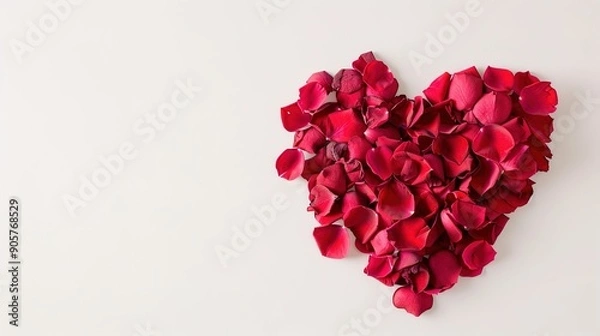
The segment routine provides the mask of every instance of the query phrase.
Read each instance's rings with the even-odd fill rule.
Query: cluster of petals
[[[542,81],[528,72],[513,73],[505,69],[488,67],[482,76],[474,66],[454,74],[445,73],[433,81],[422,96],[411,98],[398,94],[398,81],[386,65],[369,52],[360,56],[349,69],[343,69],[333,76],[325,71],[313,74],[301,88],[296,102],[281,109],[281,119],[286,130],[295,134],[292,148],[285,150],[276,161],[279,177],[291,180],[301,177],[308,181],[310,205],[307,210],[313,212],[318,224],[312,233],[321,254],[326,257],[340,259],[345,257],[352,245],[369,257],[364,273],[389,286],[399,286],[392,299],[394,305],[416,316],[431,308],[434,296],[453,287],[460,277],[477,277],[496,255],[493,245],[508,221],[507,215],[528,202],[533,192],[531,178],[537,171],[548,171],[551,152],[548,145],[553,128],[550,114],[556,110],[557,94],[548,82]]]

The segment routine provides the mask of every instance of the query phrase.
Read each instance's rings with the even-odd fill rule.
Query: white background
[[[85,0],[19,62],[11,47],[17,40],[24,43],[29,21],[36,23],[49,11],[42,0],[1,0],[0,7],[0,207],[7,207],[9,197],[18,196],[22,203],[22,327],[9,327],[6,315],[8,272],[0,271],[0,334],[38,336],[167,336],[218,335],[315,336],[344,335],[341,329],[355,318],[381,316],[362,334],[379,335],[600,335],[599,195],[600,89],[599,1],[480,0],[480,14],[444,46],[444,50],[418,69],[410,63],[411,50],[426,55],[427,32],[436,35],[448,22],[446,15],[464,11],[466,0],[440,1],[381,0],[377,1],[318,0],[276,1],[283,8],[265,19],[258,13],[256,0],[128,0]],[[482,70],[488,65],[531,71],[554,84],[561,97],[551,172],[536,176],[535,194],[529,205],[515,212],[496,246],[498,257],[480,278],[462,279],[455,288],[436,298],[434,309],[417,319],[400,310],[372,315],[380,298],[390,299],[378,282],[361,274],[367,257],[356,255],[340,262],[321,258],[311,235],[315,221],[307,211],[307,193],[300,182],[288,183],[277,178],[273,163],[279,153],[291,144],[292,136],[282,129],[278,108],[294,101],[303,82],[314,71],[347,68],[360,53],[370,50],[388,63],[400,79],[402,92],[414,96],[443,71],[457,71],[474,64]],[[62,200],[67,194],[77,198],[82,176],[88,178],[101,167],[98,156],[114,155],[125,142],[134,144],[137,156],[72,217]],[[166,101],[177,88],[175,81],[188,79],[204,88],[151,142],[132,131],[133,125]],[[273,197],[285,197],[285,206],[267,228],[224,267],[214,250],[217,246],[230,247],[233,231],[256,217],[252,209],[271,206]],[[8,262],[6,233],[0,234],[0,266]],[[583,106],[576,96],[591,96]]]

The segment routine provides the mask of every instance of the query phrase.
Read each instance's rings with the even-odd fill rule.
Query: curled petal
[[[368,87],[368,95],[374,95],[382,98],[383,99],[391,99],[396,95],[398,88],[398,83],[393,74],[390,72],[388,67],[383,62],[375,60],[367,64],[364,70],[363,78]]]
[[[320,83],[316,82],[309,82],[300,89],[300,98],[298,104],[301,109],[305,111],[315,111],[321,107],[325,102],[327,98],[328,92]]]
[[[339,92],[344,93],[353,93],[361,90],[364,85],[361,74],[357,71],[352,69],[343,69],[338,72],[334,78],[332,85],[333,89]]]
[[[450,86],[450,82],[451,76],[448,72],[446,72],[440,76],[433,81],[427,89],[423,91],[424,94],[430,102],[434,105],[440,103],[446,99],[448,95],[448,91]]]
[[[380,256],[388,255],[394,253],[394,247],[390,242],[387,230],[382,230],[376,234],[373,238],[371,242],[375,255]]]
[[[483,94],[483,82],[479,75],[474,75],[470,72],[462,72],[454,75],[450,83],[448,97],[454,101],[456,108],[460,111],[471,109]]]
[[[320,72],[314,73],[307,81],[307,83],[315,82],[321,85],[325,89],[327,93],[331,92],[332,90],[333,77],[327,72],[326,71],[322,71]]]
[[[285,179],[289,180],[293,180],[297,178],[301,175],[304,168],[305,159],[303,154],[300,150],[296,149],[287,149],[280,155],[276,161],[276,168],[279,176]]]
[[[339,162],[325,168],[321,172],[317,177],[316,181],[317,185],[322,185],[330,189],[334,193],[338,195],[344,195],[348,189],[348,182],[345,169],[344,164]]]
[[[314,154],[320,149],[324,147],[327,143],[325,137],[318,128],[314,127],[310,127],[310,128],[296,132],[294,142],[294,147],[301,149],[309,153]]]
[[[333,193],[326,187],[321,185],[315,185],[311,190],[309,195],[310,205],[307,210],[310,211],[314,211],[318,215],[326,215],[330,213],[337,198],[337,196]]]
[[[444,209],[440,214],[440,220],[449,237],[451,242],[455,243],[460,241],[463,237],[462,230],[458,226],[454,218],[448,209]]]
[[[484,194],[495,186],[500,177],[502,172],[498,164],[490,160],[482,158],[480,161],[479,169],[475,171],[472,177],[470,184],[471,188],[475,191],[480,195]]]
[[[413,195],[406,185],[393,179],[379,191],[379,201],[377,205],[377,212],[386,216],[393,220],[402,220],[411,216],[415,210],[415,200]]]
[[[343,218],[345,226],[350,229],[358,240],[363,244],[365,244],[370,241],[376,232],[378,227],[378,221],[379,219],[377,213],[372,209],[362,206],[358,206],[353,208],[345,214]]]
[[[556,90],[552,88],[550,82],[539,82],[525,87],[521,90],[520,97],[520,103],[524,111],[530,114],[537,115],[546,115],[555,111],[558,103],[558,98]]]
[[[369,63],[376,60],[376,58],[372,52],[368,52],[363,54],[357,60],[353,62],[353,68],[360,72],[361,73],[363,73],[366,66]]]
[[[366,114],[366,123],[369,128],[375,128],[380,126],[384,124],[388,121],[389,117],[389,112],[387,108],[381,107],[368,107]]]
[[[469,150],[469,144],[466,138],[462,136],[458,135],[446,135],[440,134],[434,141],[432,145],[432,151],[437,154],[441,155],[448,160],[460,165],[466,158],[468,154]]]
[[[514,90],[517,94],[520,94],[523,88],[532,84],[540,82],[540,80],[536,77],[532,75],[529,71],[526,72],[518,72],[515,74],[513,91]]]
[[[508,94],[501,92],[491,92],[484,95],[474,106],[473,113],[479,122],[484,125],[493,124],[500,124],[506,121],[510,115],[512,107],[512,102]]]
[[[392,256],[375,256],[371,255],[368,262],[367,266],[364,271],[368,276],[372,276],[388,286],[393,286],[395,282],[397,282],[400,277],[400,272],[395,271],[394,267],[396,263],[396,258]]]
[[[514,85],[514,77],[513,73],[509,70],[500,68],[494,68],[490,66],[486,70],[483,77],[484,82],[486,86],[490,89],[494,91],[504,92],[508,92],[512,90]]]
[[[328,226],[323,226],[315,228],[313,232],[313,235],[323,256],[334,259],[342,259],[346,257],[349,247],[349,238],[346,229],[338,225],[330,225]]]
[[[462,254],[462,258],[464,265],[468,267],[471,270],[480,270],[490,263],[495,259],[496,252],[493,248],[488,242],[481,240],[470,243],[464,250]]]
[[[429,294],[423,293],[416,293],[412,291],[409,287],[401,287],[394,293],[393,298],[393,302],[394,306],[400,309],[405,309],[409,313],[417,317],[418,317],[424,312],[432,308],[433,304],[433,296]]]
[[[503,127],[498,125],[486,125],[481,128],[479,133],[475,137],[473,141],[472,148],[475,153],[485,158],[498,162],[502,161],[508,154],[511,151],[515,144],[514,140],[510,132]]]

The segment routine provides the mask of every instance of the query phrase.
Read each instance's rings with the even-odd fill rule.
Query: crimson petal
[[[446,72],[440,76],[433,81],[427,89],[423,91],[424,94],[430,102],[434,105],[440,103],[446,99],[448,95],[448,91],[450,86],[450,82],[451,76],[448,72]]]
[[[556,90],[552,88],[550,82],[541,82],[532,84],[522,89],[520,96],[520,102],[525,112],[535,115],[546,115],[555,111],[558,103],[558,98]]]
[[[294,132],[299,130],[307,126],[311,119],[311,115],[302,111],[297,102],[293,104],[289,105],[281,108],[281,117],[282,123],[285,129],[290,132]]]
[[[326,89],[320,83],[316,82],[309,82],[300,89],[300,96],[298,104],[302,110],[309,111],[315,111],[321,107],[325,102],[327,98],[328,93]]]
[[[379,201],[377,205],[377,212],[386,216],[393,220],[401,220],[409,217],[415,212],[415,198],[407,186],[399,181],[393,179],[379,191]]]
[[[461,266],[456,257],[453,253],[447,250],[442,250],[432,255],[429,259],[429,266],[431,278],[430,284],[430,288],[427,292],[432,294],[436,294],[444,291],[452,287],[457,283],[461,270]]]
[[[366,161],[371,170],[383,180],[386,180],[391,177],[392,173],[391,160],[393,152],[387,147],[380,146],[367,152],[366,157]]]
[[[480,270],[490,263],[495,259],[496,252],[493,248],[488,242],[481,240],[470,243],[464,250],[462,254],[462,259],[464,264],[471,270]]]
[[[465,71],[454,75],[450,83],[448,97],[453,100],[454,100],[456,109],[460,111],[471,109],[483,93],[483,82],[479,75],[476,76],[472,74],[472,71]]]
[[[349,238],[346,229],[338,225],[332,225],[328,226],[316,227],[312,233],[323,256],[334,259],[343,259],[347,255],[349,248]]]
[[[488,66],[484,74],[483,79],[486,86],[490,89],[496,91],[502,91],[507,92],[512,90],[514,85],[514,75],[510,70]]]
[[[393,296],[393,302],[394,306],[400,309],[405,309],[409,313],[417,317],[418,317],[424,312],[432,308],[433,304],[433,296],[425,293],[416,293],[412,291],[409,287],[404,287],[397,289]]]
[[[325,125],[325,134],[332,140],[338,142],[347,142],[355,136],[361,136],[367,128],[360,116],[352,109],[347,109],[340,111],[334,112],[328,115],[327,121]]]
[[[493,124],[500,124],[506,121],[510,115],[512,107],[512,102],[508,94],[501,92],[491,92],[484,95],[474,106],[473,113],[477,119],[484,125]]]
[[[351,230],[355,236],[362,244],[366,244],[373,237],[377,230],[378,226],[378,214],[373,210],[363,206],[357,206],[348,211],[343,218],[345,226]]]
[[[420,251],[425,247],[430,230],[426,223],[422,218],[413,217],[401,221],[393,225],[388,231],[390,239],[398,250],[403,251]]]
[[[503,127],[498,125],[486,125],[481,128],[479,132],[475,137],[473,141],[472,148],[475,153],[485,158],[498,162],[502,161],[508,154],[514,146],[515,144],[514,140],[510,132]]]
[[[280,155],[276,161],[276,168],[279,176],[285,179],[289,180],[293,180],[299,177],[302,173],[304,166],[305,159],[303,154],[300,150],[296,149],[287,149]]]

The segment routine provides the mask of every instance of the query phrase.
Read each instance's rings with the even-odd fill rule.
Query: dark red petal
[[[329,258],[338,259],[343,259],[347,255],[349,247],[349,238],[346,229],[338,225],[330,225],[314,228],[313,234],[322,255]]]
[[[426,269],[422,268],[413,275],[412,280],[412,287],[413,291],[417,293],[421,293],[426,289],[428,285],[430,280],[430,275],[429,273]]]
[[[296,132],[294,142],[294,147],[301,149],[309,153],[314,154],[320,149],[324,147],[327,143],[325,137],[318,128],[314,127],[310,127],[310,128]]]
[[[280,155],[276,161],[276,168],[279,176],[285,179],[289,180],[293,180],[297,178],[301,175],[304,168],[304,163],[305,161],[303,153],[297,149],[287,149]]]
[[[471,109],[483,94],[483,82],[479,76],[474,76],[467,73],[456,73],[453,77],[450,83],[448,98],[454,100],[456,108],[460,111]]]
[[[321,172],[318,176],[316,181],[317,185],[322,185],[328,188],[337,195],[341,195],[345,194],[348,189],[348,182],[344,166],[344,163],[338,162],[334,164],[325,168]]]
[[[400,309],[405,309],[409,313],[417,317],[418,317],[424,312],[432,308],[433,304],[433,296],[428,294],[422,293],[418,294],[414,292],[408,287],[404,287],[397,289],[393,296],[393,302],[394,306]]]
[[[479,122],[484,125],[493,124],[500,124],[506,121],[510,115],[512,107],[512,102],[508,94],[501,92],[491,92],[484,95],[475,105],[473,109],[473,113]]]
[[[513,91],[514,90],[517,94],[520,94],[523,88],[532,84],[540,82],[540,80],[536,77],[532,75],[531,75],[529,71],[525,72],[518,72],[515,74]]]
[[[503,127],[498,125],[486,125],[481,128],[479,133],[475,137],[473,141],[472,148],[475,153],[485,158],[498,162],[502,161],[508,154],[515,145],[514,140],[510,132]]]
[[[482,239],[486,241],[490,244],[494,244],[506,225],[508,221],[508,217],[504,215],[500,215],[500,216],[493,220],[491,224],[486,225],[483,229],[469,232],[472,237],[476,239]]]
[[[409,217],[415,212],[415,200],[413,195],[405,184],[393,179],[381,189],[379,193],[379,201],[377,205],[377,212],[386,216],[393,220],[401,220]]]
[[[514,85],[514,77],[513,73],[509,70],[500,68],[494,68],[490,66],[486,70],[483,77],[484,82],[487,87],[492,90],[497,91],[502,91],[507,92],[512,90]]]
[[[453,218],[460,224],[464,226],[468,229],[478,229],[484,224],[485,220],[486,212],[486,208],[472,203],[459,200],[457,200],[451,207]]]
[[[352,138],[356,136],[362,136],[367,127],[359,115],[351,109],[347,109],[329,114],[325,129],[325,134],[334,141],[339,142],[347,142]]]
[[[377,230],[379,218],[376,212],[369,208],[362,206],[357,206],[348,211],[343,218],[345,226],[351,230],[355,236],[362,244],[366,244],[373,237]]]
[[[365,96],[365,89],[359,89],[359,90],[351,93],[347,93],[339,91],[336,94],[336,98],[338,102],[341,107],[346,109],[359,108],[363,99]]]
[[[429,259],[429,266],[431,278],[429,293],[438,293],[448,289],[455,285],[457,282],[462,268],[455,255],[451,252],[447,250],[442,250],[432,255]]]
[[[370,128],[375,128],[380,126],[384,124],[388,121],[389,117],[389,111],[384,107],[368,107],[365,115],[366,119],[367,126]]]
[[[309,199],[311,203],[307,210],[309,211],[313,211],[317,214],[321,215],[326,215],[330,213],[337,197],[337,196],[326,187],[322,185],[315,185],[310,191]]]
[[[343,69],[338,72],[335,76],[332,85],[333,89],[339,92],[344,93],[353,93],[358,91],[362,89],[364,85],[361,74],[357,71],[352,69]]]
[[[469,269],[474,270],[479,270],[486,266],[494,260],[496,255],[496,252],[493,248],[488,242],[481,240],[470,243],[464,250],[462,254],[462,258],[464,263]]]
[[[432,151],[436,154],[442,155],[445,158],[457,164],[461,164],[466,158],[468,154],[469,150],[469,144],[466,138],[462,136],[458,135],[446,135],[440,134],[434,141],[432,145]]]
[[[299,107],[303,110],[308,111],[315,111],[321,107],[325,102],[327,98],[328,93],[326,89],[319,83],[315,82],[309,82],[300,89],[300,98],[298,102]]]
[[[452,215],[448,209],[444,209],[440,214],[440,220],[451,242],[455,243],[461,241],[463,237],[462,230],[458,227],[456,222]]]
[[[447,99],[451,76],[448,72],[446,72],[440,76],[433,81],[427,89],[423,91],[424,94],[431,103],[435,105]]]
[[[420,251],[425,247],[430,230],[426,223],[422,218],[413,217],[401,221],[393,225],[388,231],[389,237],[399,251]]]
[[[307,81],[307,83],[315,82],[320,84],[327,92],[328,93],[332,91],[332,89],[333,77],[329,73],[325,71],[321,71],[321,72],[314,73]]]
[[[472,176],[470,186],[481,196],[494,187],[499,179],[502,172],[498,164],[490,160],[485,159],[481,157],[479,168]]]
[[[521,90],[520,99],[520,103],[526,113],[537,115],[546,115],[555,111],[558,103],[558,98],[556,90],[552,88],[550,82],[539,82],[525,87]]]
[[[363,137],[358,137],[358,136],[350,139],[348,143],[349,158],[358,160],[365,161],[367,152],[371,150],[373,145]]]
[[[294,132],[303,128],[307,126],[311,119],[311,115],[302,111],[298,105],[299,104],[295,103],[281,108],[281,118],[283,125],[286,130],[290,132]]]
[[[392,173],[391,160],[392,155],[392,151],[386,147],[377,147],[367,152],[366,157],[366,161],[371,170],[383,180],[386,180],[391,177]]]

